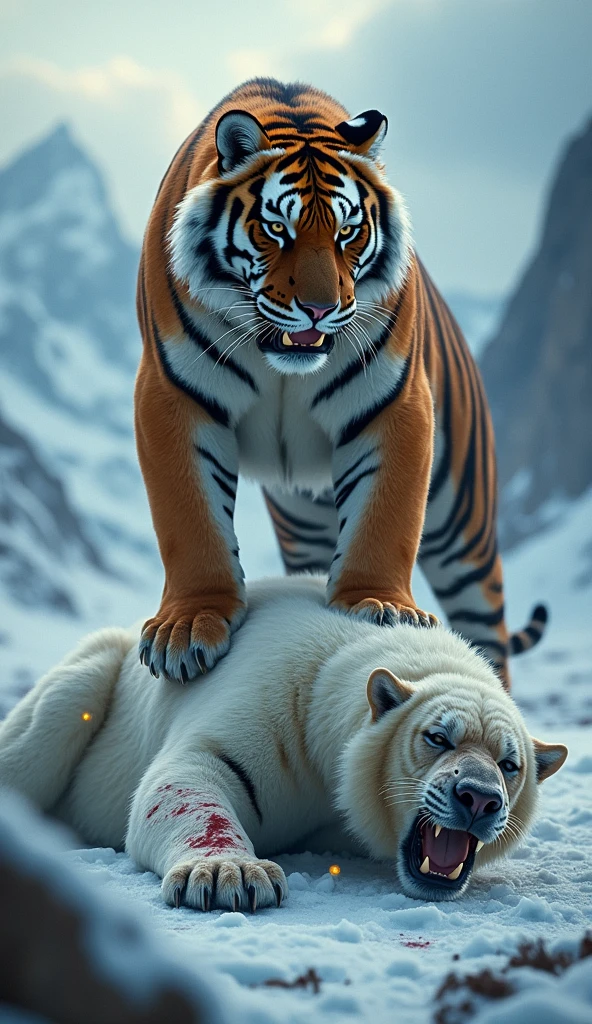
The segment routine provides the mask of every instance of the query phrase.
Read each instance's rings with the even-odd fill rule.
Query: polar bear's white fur
[[[423,630],[405,625],[383,628],[326,609],[322,579],[290,579],[255,583],[249,591],[250,614],[228,655],[205,678],[186,687],[153,678],[137,659],[138,630],[107,629],[89,637],[26,696],[0,727],[0,783],[13,787],[73,827],[86,842],[127,849],[137,864],[162,876],[164,899],[198,908],[279,905],[287,890],[283,872],[268,857],[295,846],[317,830],[344,824],[370,855],[392,860],[402,890],[415,897],[449,899],[464,891],[474,865],[502,856],[528,827],[535,809],[537,783],[559,769],[567,749],[530,739],[518,710],[487,663],[459,637],[441,628]]]

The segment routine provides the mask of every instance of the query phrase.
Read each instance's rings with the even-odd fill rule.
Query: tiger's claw
[[[242,603],[235,606],[234,614],[224,615],[215,610],[206,609],[194,611],[185,604],[167,613],[161,613],[144,624],[139,646],[139,656],[141,664],[148,666],[154,678],[162,676],[167,680],[185,684],[210,671],[229,649],[231,633],[240,626],[246,613],[246,606]]]

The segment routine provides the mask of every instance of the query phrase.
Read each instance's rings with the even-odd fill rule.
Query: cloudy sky
[[[94,0],[0,0],[0,159],[2,163],[58,121],[69,120],[82,144],[99,160],[109,179],[114,201],[128,235],[139,241],[159,179],[180,141],[222,95],[245,78],[258,74],[307,80],[333,93],[354,113],[377,106],[388,115],[390,124],[386,155],[390,178],[408,197],[419,251],[441,287],[490,294],[505,292],[513,284],[535,242],[548,181],[567,137],[581,129],[592,114],[590,55],[592,1],[583,0]]]

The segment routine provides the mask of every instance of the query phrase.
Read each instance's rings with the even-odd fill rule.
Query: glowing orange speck
[[[341,870],[340,866],[336,864],[334,864],[329,867],[329,873],[334,876],[336,876],[340,874]]]
[[[90,712],[86,711],[82,713],[81,717],[83,721],[87,722],[91,721],[93,716]]]

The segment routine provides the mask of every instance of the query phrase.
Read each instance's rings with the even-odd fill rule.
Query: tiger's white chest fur
[[[331,442],[327,434],[312,417],[306,404],[302,399],[302,379],[286,378],[270,369],[264,392],[238,423],[236,432],[241,473],[266,485],[279,484],[289,489],[296,487],[320,492],[331,484]]]
[[[207,315],[196,315],[196,324],[208,340],[210,352],[200,352],[190,339],[182,336],[169,339],[166,349],[167,364],[177,379],[200,399],[214,403],[225,411],[237,442],[238,466],[229,466],[229,453],[221,448],[216,453],[227,467],[263,484],[321,492],[330,485],[335,471],[334,454],[341,433],[347,425],[383,399],[397,383],[404,369],[404,361],[383,349],[367,368],[359,354],[345,343],[338,343],[317,373],[285,374],[270,366],[253,339],[238,348],[224,338],[223,324],[216,325]]]

